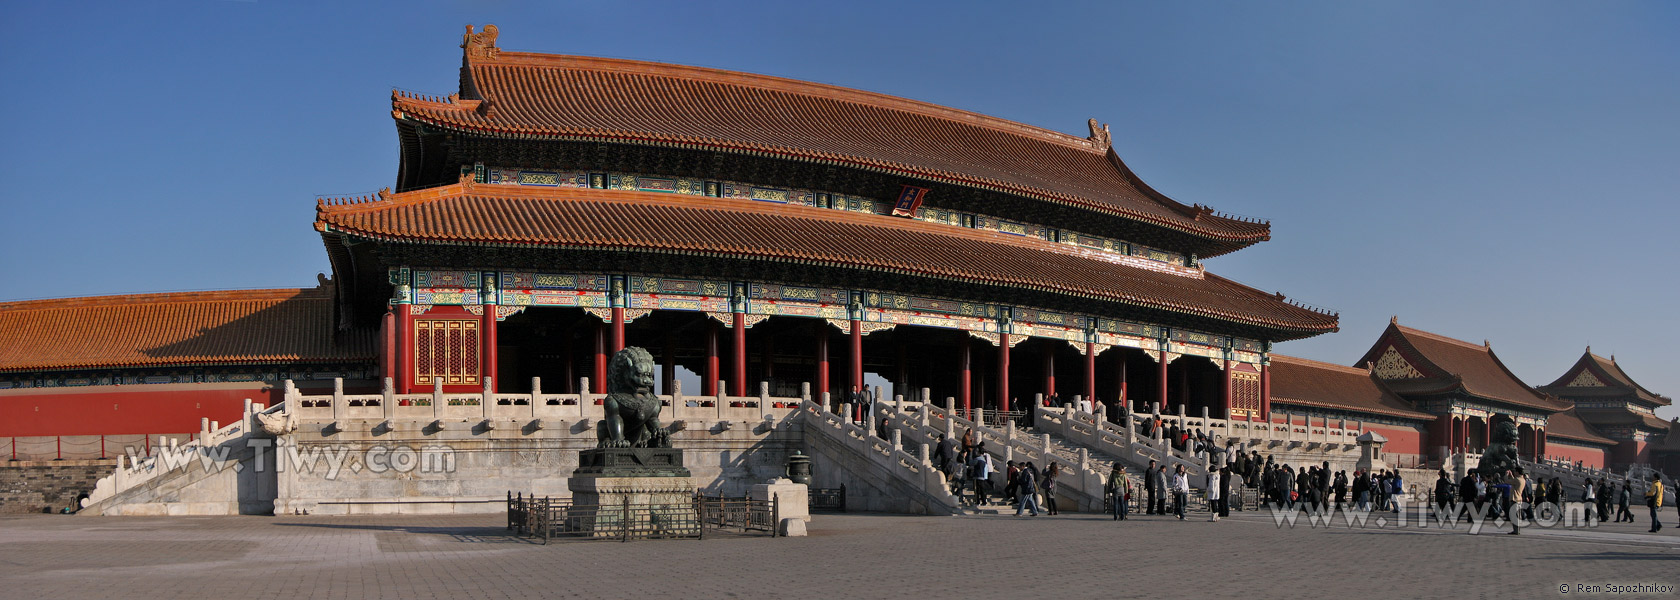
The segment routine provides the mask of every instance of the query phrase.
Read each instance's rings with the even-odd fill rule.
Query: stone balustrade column
[[[395,418],[396,406],[394,383],[393,378],[385,376],[382,380],[382,415],[387,420]]]
[[[434,421],[443,416],[443,379],[436,377],[432,377],[432,420]]]
[[[332,417],[334,422],[341,422],[343,417],[343,411],[345,407],[345,403],[343,387],[343,380],[340,376],[333,378],[333,396],[331,404],[332,410]]]
[[[484,387],[481,392],[479,400],[483,418],[487,420],[492,418],[493,405],[495,404],[493,389],[493,377],[486,376],[484,378]]]

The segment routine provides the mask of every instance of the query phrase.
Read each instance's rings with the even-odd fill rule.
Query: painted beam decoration
[[[660,176],[631,173],[523,169],[478,165],[472,171],[480,183],[539,187],[618,190],[728,198],[905,217],[959,227],[986,230],[1070,245],[1111,254],[1122,264],[1177,275],[1201,278],[1204,274],[1186,255],[1110,238],[995,217],[923,205],[930,192],[928,188],[904,185],[896,201],[828,192],[812,189],[759,185],[746,182]]]
[[[529,307],[563,307],[583,309],[609,321],[614,277],[624,282],[626,314],[641,316],[655,310],[674,310],[726,315],[735,310],[730,295],[738,282],[744,291],[744,311],[754,323],[773,316],[816,318],[838,323],[857,317],[869,331],[903,324],[993,335],[1003,332],[1006,314],[1012,345],[1030,337],[1063,340],[1082,348],[1087,341],[1103,348],[1122,347],[1204,357],[1257,365],[1265,361],[1263,342],[1101,317],[985,303],[870,291],[768,283],[634,275],[416,269],[406,268],[391,269],[390,280],[398,288],[399,301],[411,303],[410,313],[422,316],[430,306],[464,306],[472,314],[482,314],[482,304],[495,304],[498,321]],[[852,298],[859,312],[853,315]]]

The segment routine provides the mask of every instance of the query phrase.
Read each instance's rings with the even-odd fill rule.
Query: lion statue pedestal
[[[670,448],[670,431],[660,426],[661,399],[651,393],[655,364],[650,354],[640,347],[628,347],[615,354],[609,364],[608,395],[603,404],[605,418],[598,424],[598,448],[580,451],[578,467],[567,481],[574,507],[595,507],[595,511],[580,511],[584,516],[579,528],[601,538],[622,535],[626,527],[642,536],[698,536],[700,524],[694,501],[695,488],[683,461],[683,450]]]

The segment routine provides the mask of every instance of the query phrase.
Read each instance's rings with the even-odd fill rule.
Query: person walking
[[[1232,469],[1228,465],[1220,467],[1219,474],[1219,482],[1220,500],[1219,509],[1217,513],[1218,517],[1229,517],[1229,510],[1232,492],[1233,488],[1231,484],[1233,477]]]
[[[1436,515],[1444,515],[1448,513],[1450,504],[1452,499],[1452,483],[1445,468],[1438,471],[1438,477],[1434,487],[1434,497],[1436,505]]]
[[[1584,511],[1588,524],[1592,524],[1598,506],[1596,495],[1597,486],[1592,478],[1586,479],[1581,499],[1584,504]],[[1602,523],[1602,518],[1597,519]]]
[[[1155,460],[1150,460],[1149,464],[1144,473],[1144,484],[1146,495],[1146,515],[1156,515],[1157,495],[1164,492],[1164,490],[1159,489],[1156,484],[1159,469]]]
[[[1179,520],[1184,520],[1189,490],[1189,480],[1184,466],[1181,464],[1176,467],[1172,477],[1171,488],[1173,492],[1175,512]]]
[[[949,473],[949,467],[955,455],[955,444],[945,436],[942,432],[938,436],[936,456],[938,463],[938,469],[942,472]]]
[[[994,468],[989,455],[986,451],[984,443],[980,443],[975,449],[975,454],[970,463],[974,474],[974,493],[977,505],[983,505],[988,503],[991,490],[991,484],[990,477]]]
[[[1506,510],[1507,518],[1512,528],[1508,535],[1520,535],[1520,523],[1522,519],[1523,495],[1526,487],[1527,481],[1522,468],[1518,467],[1512,471],[1507,471],[1505,483],[1511,487],[1506,500]]]
[[[1023,512],[1030,508],[1032,517],[1037,517],[1040,510],[1036,500],[1035,492],[1037,481],[1037,473],[1031,462],[1027,462],[1024,467],[1019,469],[1017,477],[1017,488],[1021,494],[1021,498],[1017,506],[1015,516],[1022,516]]]
[[[1019,475],[1022,467],[1012,460],[1006,461],[1005,481],[1006,483],[1004,493],[1010,504],[1018,505],[1020,492]]]
[[[1205,483],[1206,497],[1210,514],[1209,522],[1217,522],[1219,518],[1219,504],[1221,497],[1220,492],[1219,473],[1216,471],[1209,471],[1205,478]]]
[[[1617,501],[1618,511],[1616,517],[1616,522],[1633,522],[1634,518],[1630,510],[1631,494],[1631,481],[1624,480],[1617,495]]]
[[[1125,520],[1127,515],[1130,485],[1125,467],[1119,463],[1114,463],[1105,486],[1105,494],[1109,499],[1113,520]]]
[[[1649,532],[1655,533],[1660,531],[1662,526],[1659,520],[1659,511],[1662,506],[1664,491],[1660,474],[1653,474],[1651,486],[1647,491],[1645,495],[1648,507],[1650,511],[1652,526]]]
[[[1044,474],[1043,479],[1039,486],[1043,493],[1048,515],[1053,516],[1060,514],[1057,508],[1056,491],[1057,479],[1061,472],[1060,470],[1059,463],[1052,462]]]

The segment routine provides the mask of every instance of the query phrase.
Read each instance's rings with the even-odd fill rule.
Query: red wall
[[[201,418],[207,417],[224,425],[240,419],[244,398],[268,405],[282,401],[282,389],[258,382],[247,384],[175,384],[136,386],[103,386],[18,390],[9,390],[0,394],[0,436],[28,436],[175,433],[199,431]]]
[[[1427,436],[1420,430],[1412,428],[1364,423],[1364,431],[1375,432],[1388,440],[1383,449],[1384,454],[1424,455],[1423,443]]]
[[[1606,464],[1607,453],[1604,449],[1572,445],[1566,440],[1555,437],[1548,437],[1545,452],[1549,456],[1561,457],[1571,462],[1580,461],[1587,466],[1598,468],[1603,468]]]
[[[1627,440],[1621,440],[1617,445],[1611,449],[1611,460],[1614,465],[1621,466],[1637,463],[1650,463],[1650,444],[1646,442]]]

